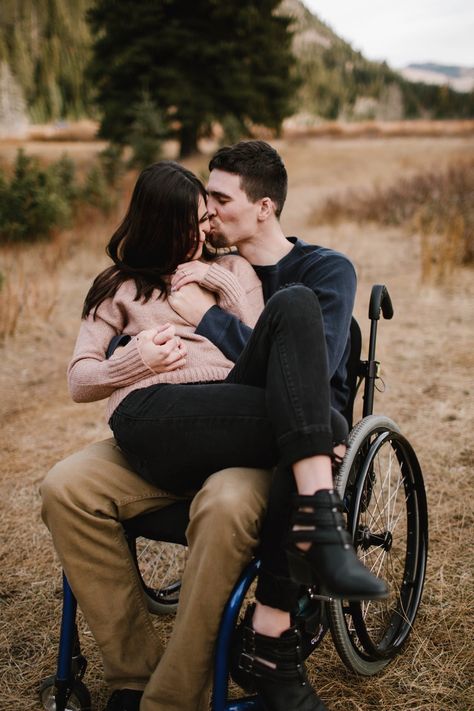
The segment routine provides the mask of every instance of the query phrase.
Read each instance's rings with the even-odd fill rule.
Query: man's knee
[[[90,501],[94,488],[94,482],[97,486],[102,478],[103,474],[108,468],[121,469],[127,466],[113,439],[109,439],[89,445],[83,449],[70,455],[53,466],[44,479],[40,486],[40,492],[42,499],[42,516],[46,523],[47,514],[59,508],[69,508],[76,505],[81,506],[81,502]]]
[[[69,457],[54,465],[45,477],[40,486],[40,492],[43,503],[43,508],[48,508],[51,504],[59,502],[68,497],[72,483],[74,485],[81,473],[81,469],[76,464],[73,457]]]
[[[83,459],[79,461],[76,455],[72,455],[59,462],[48,472],[40,486],[40,492],[42,500],[42,505],[41,514],[44,522],[50,528],[51,519],[59,514],[60,512],[70,508],[72,504],[77,502],[81,495],[86,490],[85,483],[82,479],[84,471],[87,471],[87,461]]]
[[[253,540],[257,539],[267,503],[271,474],[268,470],[245,468],[229,468],[213,475],[207,479],[203,487],[196,495],[193,501],[190,512],[190,526],[188,530],[188,539],[193,536],[196,528],[200,527],[201,523],[209,531],[209,535],[224,536],[242,535]]]
[[[295,316],[300,315],[306,311],[309,307],[311,313],[320,313],[320,307],[319,300],[313,290],[301,284],[292,284],[276,292],[268,301],[266,307],[267,309],[281,313],[288,312]]]

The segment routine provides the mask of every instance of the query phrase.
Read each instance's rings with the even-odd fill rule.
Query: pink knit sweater
[[[134,280],[126,280],[112,297],[101,303],[94,320],[91,313],[86,319],[82,320],[73,356],[68,368],[68,383],[73,400],[77,402],[90,402],[109,397],[107,412],[107,420],[122,400],[133,390],[160,383],[175,383],[198,382],[225,379],[233,365],[214,344],[204,337],[196,334],[194,326],[190,325],[173,310],[167,300],[159,297],[159,291],[155,291],[147,302],[135,301],[136,289]],[[247,261],[236,255],[225,255],[212,263],[201,286],[216,293],[218,306],[236,315],[246,324],[253,327],[263,308],[263,300],[261,284],[253,269]],[[156,327],[171,322],[176,328],[176,333],[187,345],[186,365],[174,371],[158,374],[141,358],[138,334],[144,330]],[[107,359],[105,355],[111,339],[118,334],[132,335],[131,341]]]

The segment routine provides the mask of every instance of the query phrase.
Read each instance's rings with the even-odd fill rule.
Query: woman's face
[[[208,235],[210,230],[210,226],[206,203],[202,197],[199,198],[198,211],[199,241],[199,243],[195,253],[191,256],[191,260],[197,260],[202,256],[203,246],[204,242]]]

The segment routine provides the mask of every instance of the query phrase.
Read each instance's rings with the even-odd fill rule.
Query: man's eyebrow
[[[209,190],[208,188],[208,195],[210,195],[214,197],[219,197],[226,198],[230,199],[231,196],[225,193],[221,192],[217,190]]]

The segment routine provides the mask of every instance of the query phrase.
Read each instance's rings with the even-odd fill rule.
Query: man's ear
[[[261,222],[265,220],[272,216],[275,212],[275,206],[272,200],[268,197],[265,197],[260,200],[260,204],[258,214],[258,218]]]

